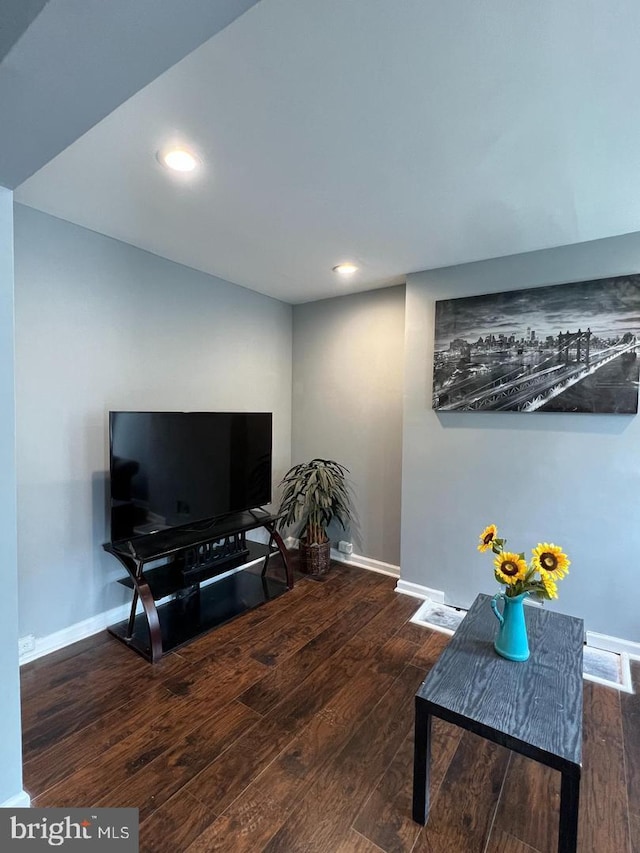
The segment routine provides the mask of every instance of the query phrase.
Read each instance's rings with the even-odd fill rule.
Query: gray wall
[[[588,629],[640,642],[637,600],[637,562],[640,545],[640,421],[639,417],[599,415],[486,413],[435,414],[431,408],[434,311],[435,299],[610,276],[640,271],[640,233],[585,244],[410,275],[407,284],[407,298],[402,515],[402,579],[445,591],[446,601],[467,607],[479,591],[495,592],[490,557],[476,552],[477,537],[486,523],[496,523],[514,551],[528,551],[541,540],[563,545],[572,560],[571,573],[562,583],[556,609],[584,617]]]
[[[108,465],[107,413],[109,409],[274,411],[274,481],[278,481],[289,465],[291,433],[291,307],[287,305],[17,204],[15,210],[18,519],[20,635],[45,636],[124,602],[127,596],[114,579],[122,574],[117,562],[100,548],[107,537],[106,472]]]
[[[359,523],[353,531],[354,550],[359,554],[396,565],[399,561],[402,426],[402,383],[404,332],[404,286],[400,286],[301,305],[294,307],[293,384],[293,429],[292,462],[301,462],[317,456],[335,459],[349,468]],[[343,538],[343,532],[339,526],[334,532],[334,539]]]
[[[0,804],[20,794],[22,787],[21,730],[18,655],[18,607],[16,541],[16,486],[14,376],[14,281],[13,258],[13,206],[12,193],[0,186],[0,473],[0,561],[2,581],[2,594],[0,598],[0,741]]]

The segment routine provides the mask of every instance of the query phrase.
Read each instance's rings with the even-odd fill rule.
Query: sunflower
[[[557,599],[558,597],[557,584],[553,578],[547,573],[543,573],[541,576],[541,581],[544,591],[544,595],[549,599]]]
[[[480,535],[480,543],[477,547],[480,552],[484,552],[492,548],[493,543],[497,535],[497,527],[493,524],[486,527]]]
[[[503,552],[495,557],[494,563],[496,576],[500,581],[510,585],[514,584],[518,581],[524,579],[527,572],[527,565],[524,559],[520,555],[509,552]]]
[[[534,568],[540,573],[541,579],[546,576],[556,580],[562,579],[568,572],[568,567],[571,563],[563,552],[561,548],[551,543],[540,543],[536,548],[532,549],[533,561]]]

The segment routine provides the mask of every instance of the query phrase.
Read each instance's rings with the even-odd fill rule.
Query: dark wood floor
[[[349,853],[412,851],[419,853],[548,853],[556,849],[559,795],[559,774],[443,722],[434,726],[431,818],[424,830],[410,820],[413,694],[446,643],[446,637],[407,622],[420,602],[393,592],[393,579],[337,565],[323,582],[303,578],[293,591],[150,666],[105,633],[22,667],[25,785],[36,806],[136,806],[140,810],[141,850],[157,852],[262,851]],[[640,853],[640,702],[638,698],[585,682],[583,777],[580,826],[580,853]]]

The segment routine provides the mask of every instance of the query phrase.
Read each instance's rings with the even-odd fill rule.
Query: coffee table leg
[[[578,819],[579,811],[579,798],[580,776],[575,776],[562,773],[558,849],[559,853],[576,853],[577,849]]]
[[[431,716],[424,701],[416,696],[415,717],[414,772],[413,785],[413,820],[424,825],[427,819],[429,810],[429,787],[431,736]]]

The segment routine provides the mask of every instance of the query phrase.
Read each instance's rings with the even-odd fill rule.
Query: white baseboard
[[[45,637],[35,639],[35,649],[20,656],[19,663],[22,665],[58,650],[80,640],[90,637],[112,625],[122,621],[129,616],[130,604],[125,604],[81,621]],[[422,585],[399,579],[400,567],[357,554],[346,555],[332,548],[331,558],[342,563],[398,578],[394,591],[423,600],[429,599],[436,603],[444,603],[444,592]],[[628,655],[631,658],[640,660],[640,643],[594,632],[586,631],[586,644],[604,650]],[[260,562],[261,558],[201,583],[204,586],[216,582],[229,575]],[[298,540],[291,537],[284,541],[288,548],[298,548]],[[13,799],[6,802],[16,807],[21,807],[22,801],[14,804]],[[17,797],[26,797],[28,807],[30,801],[28,794],[23,793]],[[168,598],[155,603],[159,605],[170,599]],[[138,603],[138,613],[143,609]]]
[[[331,549],[331,559],[344,564],[354,566],[378,573],[398,578],[400,574],[400,567],[395,565],[361,555],[355,554],[348,555],[335,549]]]
[[[636,659],[640,659],[640,643],[619,638],[594,632],[586,631],[586,641],[587,645],[600,649],[622,654],[626,654],[630,657]]]
[[[400,573],[400,568],[401,567],[361,555],[353,553],[349,555],[331,547],[330,558],[334,561],[394,577],[399,577]],[[287,548],[294,550],[299,548],[299,539],[292,537],[287,537],[284,541]]]
[[[19,660],[20,666],[105,630],[108,626],[116,624],[129,617],[130,609],[130,604],[125,604],[81,621],[61,630],[40,638],[35,638],[35,646],[33,650],[20,655]],[[259,558],[202,582],[201,587],[207,586],[235,573],[261,562],[265,558]],[[172,595],[155,602],[159,606],[170,600]],[[138,601],[137,613],[142,612],[142,605]]]
[[[96,634],[105,629],[110,625],[118,623],[128,617],[130,609],[130,605],[125,604],[76,623],[44,637],[36,638],[33,650],[20,655],[19,662],[21,666],[76,642]]]
[[[26,791],[22,790],[20,793],[12,797],[0,804],[0,808],[29,808],[31,805],[30,795]]]
[[[399,579],[395,589],[396,592],[400,593],[421,599],[429,599],[436,603],[444,604],[445,595],[443,591],[434,589],[418,584]]]

